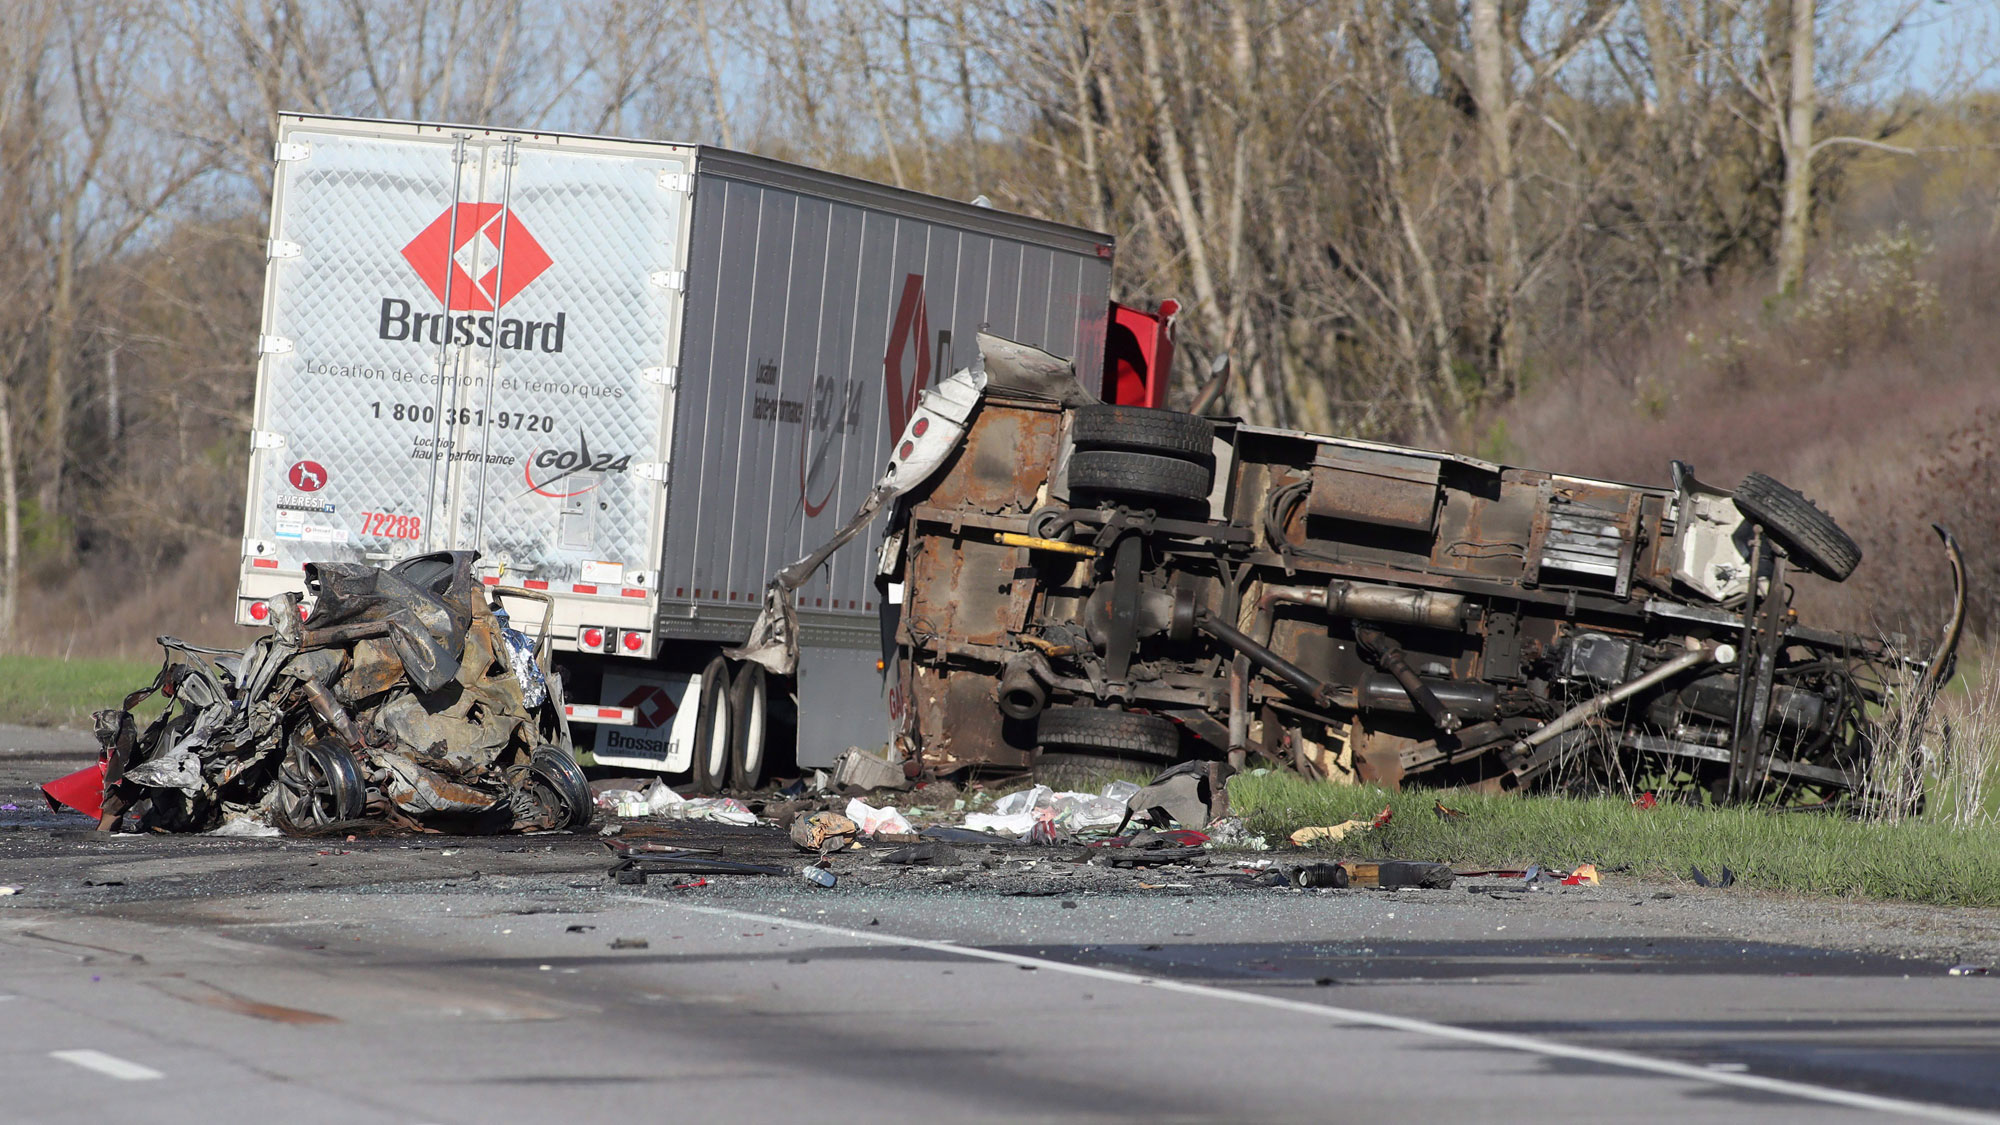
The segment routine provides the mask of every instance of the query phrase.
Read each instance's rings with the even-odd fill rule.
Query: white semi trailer
[[[435,550],[477,549],[486,579],[553,595],[552,633],[582,751],[604,764],[689,774],[704,788],[757,781],[795,706],[799,765],[826,766],[850,745],[881,746],[888,728],[873,540],[850,543],[797,595],[802,652],[797,676],[782,682],[721,655],[744,638],[769,575],[824,540],[873,484],[920,391],[969,359],[979,330],[1072,358],[1079,373],[1103,372],[1107,334],[1133,314],[1108,303],[1112,243],[1105,235],[706,146],[444,125],[285,115],[279,125],[237,621],[261,625],[271,596],[300,586],[306,561],[390,561]]]

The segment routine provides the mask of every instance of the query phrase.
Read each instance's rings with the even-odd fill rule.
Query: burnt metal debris
[[[1888,741],[1884,713],[1921,717],[1952,665],[1966,596],[1958,547],[1940,526],[1959,601],[1931,652],[1912,656],[1877,638],[1810,627],[1789,605],[1800,574],[1845,581],[1861,552],[1829,516],[1777,481],[1754,473],[1733,491],[1712,487],[1676,461],[1670,487],[1640,486],[1496,464],[1482,459],[1122,405],[1087,403],[1053,392],[1045,356],[1041,388],[1025,389],[976,365],[944,382],[952,447],[922,479],[901,478],[878,569],[894,630],[884,629],[898,751],[930,770],[1036,767],[1064,757],[1150,766],[1201,758],[1239,768],[1254,754],[1319,779],[1398,786],[1405,781],[1506,790],[1646,787],[1714,798],[1812,804],[1871,797],[1871,760]],[[922,403],[899,445],[907,454],[927,423]],[[988,369],[997,341],[978,339]]]
[[[518,831],[582,827],[595,813],[588,784],[573,754],[559,683],[537,643],[513,628],[489,597],[551,602],[534,591],[485,587],[473,571],[474,552],[421,555],[384,570],[360,564],[307,564],[311,610],[302,618],[296,593],[270,600],[272,631],[240,651],[209,648],[162,636],[166,657],[154,682],[94,717],[104,772],[100,827],[109,830],[130,812],[142,829],[199,832],[246,819],[291,832],[326,830],[363,818],[381,818],[405,828],[468,832]],[[166,711],[141,731],[131,711],[156,692],[168,698]]]

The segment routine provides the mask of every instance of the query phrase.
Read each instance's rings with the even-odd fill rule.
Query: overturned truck
[[[1655,788],[1717,799],[1817,804],[1865,793],[1886,714],[1920,711],[1949,674],[1965,600],[1957,547],[1940,527],[1960,596],[1951,621],[1931,652],[1914,659],[1880,639],[1811,628],[1788,605],[1797,571],[1845,581],[1861,559],[1853,540],[1800,494],[1759,473],[1724,491],[1675,462],[1672,488],[1646,487],[1495,464],[1475,458],[1094,401],[1067,386],[1061,360],[982,337],[982,363],[943,384],[912,419],[897,457],[909,460],[930,437],[935,468],[890,467],[895,503],[878,576],[893,614],[889,693],[896,742],[930,769],[1043,766],[1067,759],[1225,760],[1239,768],[1252,753],[1327,780],[1487,787]]]

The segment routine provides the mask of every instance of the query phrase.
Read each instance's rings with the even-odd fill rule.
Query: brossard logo
[[[381,298],[377,335],[384,340],[485,347],[556,354],[563,351],[567,314],[558,311],[552,320],[541,321],[476,314],[494,314],[554,263],[518,215],[496,203],[462,203],[448,207],[402,249],[402,254],[445,311],[419,311],[408,299]],[[492,263],[480,276],[474,277],[471,270]]]

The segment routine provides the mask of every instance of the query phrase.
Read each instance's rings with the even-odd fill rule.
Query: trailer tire
[[[1206,418],[1176,411],[1126,405],[1103,404],[1081,406],[1073,411],[1071,421],[1072,442],[1076,449],[1119,449],[1157,454],[1188,460],[1209,461],[1213,452],[1214,424]]]
[[[1130,495],[1153,499],[1200,501],[1209,497],[1213,472],[1208,466],[1157,454],[1109,450],[1078,450],[1072,455],[1069,470],[1069,484],[1074,491],[1114,495]]]
[[[754,790],[763,782],[770,725],[769,709],[768,673],[762,665],[747,661],[738,667],[730,693],[730,703],[732,732],[731,774],[734,787],[740,790]]]
[[[1798,492],[1767,475],[1753,472],[1747,475],[1735,491],[1734,502],[1743,515],[1763,527],[1795,563],[1809,571],[1836,582],[1845,581],[1857,567],[1863,555],[1858,545],[1833,519]]]
[[[1178,727],[1170,720],[1150,715],[1088,707],[1049,707],[1037,719],[1037,737],[1045,752],[1082,751],[1115,752],[1120,754],[1165,759],[1178,757],[1180,741]]]
[[[585,827],[593,820],[595,809],[594,800],[587,776],[569,752],[553,744],[545,744],[535,750],[530,760],[530,774],[549,794],[558,805],[559,827],[573,830]]]
[[[726,659],[719,654],[710,661],[701,674],[693,747],[693,775],[695,788],[700,795],[713,795],[727,784],[732,749],[730,693],[730,676]]]

